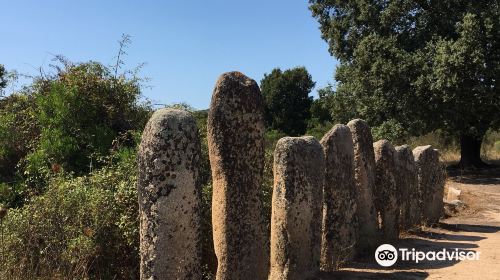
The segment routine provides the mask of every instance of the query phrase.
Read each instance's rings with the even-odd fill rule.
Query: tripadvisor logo
[[[377,249],[375,253],[375,258],[378,264],[385,267],[389,267],[393,265],[397,262],[398,257],[398,253],[395,247],[389,244],[381,244]]]
[[[400,259],[403,261],[409,261],[417,263],[424,260],[433,261],[454,261],[475,260],[479,260],[480,252],[458,250],[458,248],[452,249],[448,249],[444,248],[438,251],[430,251],[426,252],[422,251],[418,251],[413,248],[411,250],[407,248],[401,248],[397,249],[393,246],[389,244],[381,244],[375,252],[375,259],[380,266],[389,267],[393,265]]]

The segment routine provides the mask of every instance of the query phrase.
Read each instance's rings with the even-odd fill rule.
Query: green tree
[[[319,22],[322,36],[329,44],[330,53],[339,59],[336,75],[338,86],[334,93],[335,106],[331,109],[333,118],[343,120],[354,115],[365,119],[378,131],[395,138],[422,134],[439,128],[461,140],[461,166],[483,166],[480,156],[480,149],[483,137],[488,129],[500,127],[500,96],[499,92],[500,60],[500,4],[497,0],[473,1],[442,0],[438,1],[370,1],[310,0],[310,9]]]
[[[0,94],[3,93],[3,89],[7,86],[7,72],[5,68],[1,63],[0,65]]]
[[[332,85],[329,85],[326,87],[318,90],[318,98],[313,101],[311,107],[311,118],[315,121],[321,123],[327,122],[332,120],[332,116],[330,111],[333,105],[333,94]]]
[[[313,98],[308,96],[315,84],[305,67],[299,67],[283,71],[278,68],[273,69],[270,74],[265,74],[260,86],[264,98],[265,106],[265,115],[267,126],[273,129],[279,130],[289,135],[294,136],[304,134],[307,128],[307,122],[310,117],[310,110]]]

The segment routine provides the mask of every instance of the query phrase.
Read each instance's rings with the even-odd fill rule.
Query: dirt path
[[[402,248],[414,248],[421,251],[439,251],[445,248],[451,252],[457,248],[462,251],[479,253],[479,260],[433,261],[423,261],[419,263],[398,261],[395,265],[389,268],[382,268],[372,258],[352,264],[338,272],[321,275],[319,279],[451,279],[463,280],[468,279],[500,279],[500,168],[479,174],[463,174],[451,173],[447,182],[447,187],[452,187],[462,191],[460,198],[468,206],[451,217],[444,219],[439,227],[424,229],[421,233],[406,236],[394,246]]]
[[[454,265],[435,270],[428,270],[429,274],[428,279],[500,279],[500,170],[492,170],[485,174],[457,174],[451,177],[448,182],[447,186],[462,190],[461,198],[469,207],[456,216],[444,220],[443,222],[451,226],[444,228],[455,230],[450,232],[450,237],[460,239],[459,243],[466,244],[473,250],[480,253],[480,261],[463,261],[459,262]]]

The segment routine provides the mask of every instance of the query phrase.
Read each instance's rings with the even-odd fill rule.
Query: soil
[[[500,279],[500,168],[472,172],[448,171],[447,188],[451,187],[461,190],[460,200],[466,203],[464,207],[442,219],[437,227],[423,228],[415,232],[403,234],[394,247],[413,248],[419,251],[441,251],[445,248],[451,251],[457,250],[469,252],[471,251],[479,253],[479,260],[430,261],[414,262],[399,261],[390,268],[384,268],[378,265],[373,257],[353,262],[336,272],[321,274],[318,279],[326,280],[333,279],[469,279]]]

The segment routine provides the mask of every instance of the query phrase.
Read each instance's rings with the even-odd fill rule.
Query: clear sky
[[[307,0],[255,0],[251,1],[207,0],[190,1],[74,0],[70,1],[58,0],[2,1],[0,8],[0,62],[9,70],[16,70],[22,73],[35,74],[40,66],[48,69],[54,54],[61,54],[75,62],[93,60],[112,65],[118,49],[117,42],[123,33],[131,35],[132,41],[125,59],[128,68],[132,68],[142,62],[148,63],[140,74],[150,78],[151,89],[144,89],[144,95],[157,103],[169,103],[185,102],[199,109],[207,108],[215,81],[221,73],[236,70],[241,71],[258,82],[275,67],[285,69],[297,66],[305,66],[317,83],[316,90],[332,82],[336,61],[327,51],[327,44],[320,38],[319,25],[309,12]]]

